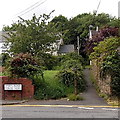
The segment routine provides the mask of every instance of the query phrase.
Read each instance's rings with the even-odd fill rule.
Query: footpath
[[[1,99],[0,104],[5,105],[13,105],[18,104],[27,103],[29,101],[27,100],[2,100]]]
[[[102,98],[99,97],[90,79],[90,71],[89,69],[85,69],[84,72],[85,79],[87,82],[87,91],[86,91],[80,95],[83,96],[84,100],[82,101],[67,101],[67,99],[53,100],[33,100],[35,99],[31,100],[20,100],[16,101],[18,100],[10,101],[6,100],[2,100],[2,105],[11,105],[16,104],[31,105],[83,105],[88,106],[86,105],[91,106],[109,106],[106,101]]]

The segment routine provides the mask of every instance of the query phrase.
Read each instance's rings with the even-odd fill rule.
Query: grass
[[[89,65],[87,65],[84,67],[90,69],[92,67]]]
[[[37,82],[37,87],[35,95],[35,99],[59,99],[64,98],[68,96],[68,94],[72,94],[74,92],[74,88],[73,86],[69,87],[67,87],[63,84],[60,82],[59,81],[58,76],[57,78],[57,73],[60,71],[54,70],[46,70],[48,71],[44,71],[44,81],[41,82],[42,83]],[[40,78],[39,76],[38,78]],[[38,79],[37,81],[39,81]],[[44,82],[44,85],[43,83]]]
[[[0,72],[0,76],[3,76],[3,74],[4,73]]]
[[[64,92],[66,95],[67,96],[69,94],[74,92],[74,86],[72,86],[68,87],[61,83],[61,81],[60,83],[58,78],[57,75],[59,71],[57,70],[50,70],[52,71],[48,70],[46,71],[44,71],[44,76],[45,82],[47,82],[51,87],[58,88],[58,87],[64,90]]]
[[[116,97],[112,97],[114,96],[110,97],[107,99],[107,103],[110,105],[114,106],[118,106],[119,108],[120,104],[120,100]]]
[[[68,96],[68,100],[71,101],[85,100],[84,99],[82,96],[73,94],[69,94]]]
[[[66,96],[64,90],[65,92],[65,88],[64,85],[60,84],[58,79],[57,76],[56,76],[59,71],[54,71],[52,70],[53,71],[46,70],[48,71],[44,71],[44,81],[41,82],[45,82],[40,84],[38,82],[36,91],[35,95],[35,98],[38,99],[58,99]]]
[[[44,77],[45,81],[53,86],[59,85],[58,78],[57,80],[57,76],[56,76],[59,71],[55,71],[51,70],[52,71],[48,70],[46,71],[44,71]]]
[[[99,92],[100,94],[100,89],[97,83],[97,82],[94,77],[92,73],[90,73],[90,79],[92,82],[92,83],[94,86],[98,94]]]

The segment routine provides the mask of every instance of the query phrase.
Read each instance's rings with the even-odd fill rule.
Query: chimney
[[[97,25],[96,29],[97,33],[99,29]]]
[[[93,26],[91,24],[89,27],[89,39],[92,39],[92,30]]]
[[[118,3],[118,18],[120,18],[120,0]]]

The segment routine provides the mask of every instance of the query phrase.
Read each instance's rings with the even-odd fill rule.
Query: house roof
[[[6,38],[5,37],[9,38],[9,34],[8,36],[9,31],[0,31],[0,43],[2,43],[6,41]],[[12,33],[16,33],[16,31],[11,31]]]
[[[96,35],[98,32],[99,31],[92,30],[92,36]]]
[[[74,52],[74,45],[64,45],[60,46],[60,48],[58,52],[59,53],[67,53]]]
[[[7,33],[8,32],[4,32],[0,31],[0,43],[4,42],[6,39],[4,36],[8,36]]]

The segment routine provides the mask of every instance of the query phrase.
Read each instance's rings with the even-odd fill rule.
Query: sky
[[[79,14],[86,13],[93,13],[94,10],[97,10],[97,6],[98,6],[100,0],[1,0],[0,5],[0,31],[1,31],[3,26],[9,25],[15,22],[19,19],[18,16],[20,16],[25,19],[30,19],[34,13],[38,16],[39,15],[44,14],[42,13],[49,14],[52,10],[56,10],[54,11],[56,12],[52,13],[51,18],[52,18],[55,16],[62,15],[68,18],[70,18],[74,17]],[[98,10],[98,13],[102,13],[102,12],[110,14],[111,16],[115,16],[118,17],[118,3],[120,0],[101,0],[101,3]]]

